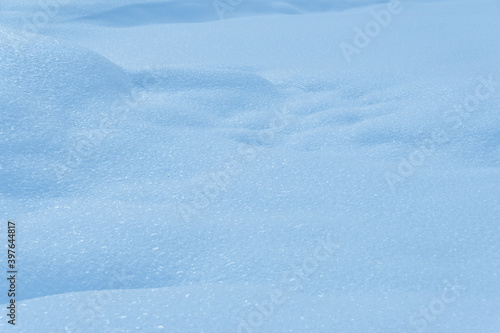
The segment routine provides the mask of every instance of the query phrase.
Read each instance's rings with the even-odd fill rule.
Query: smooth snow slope
[[[8,4],[0,34],[1,127],[0,197],[4,218],[17,221],[19,256],[19,331],[24,332],[418,332],[494,332],[500,324],[499,265],[499,171],[500,41],[499,2],[490,1],[402,2],[402,11],[348,62],[338,45],[353,42],[355,30],[373,20],[370,10],[385,10],[387,5],[365,6],[367,2],[268,2],[246,1],[231,12],[231,20],[215,21],[217,13],[197,9],[202,20],[180,10],[170,17],[161,14],[171,6],[189,6],[190,2],[158,2],[159,10],[149,3],[88,1],[64,5],[36,34],[27,38],[19,32],[21,19],[36,14],[41,8],[31,3]],[[278,8],[299,8],[302,15],[280,15]],[[8,330],[4,313],[0,313],[0,330]],[[354,9],[338,12],[342,4],[351,3]]]
[[[147,25],[161,23],[192,22],[201,22],[218,20],[222,18],[232,18],[245,16],[279,14],[298,14],[308,12],[341,11],[370,4],[383,3],[383,0],[339,0],[335,1],[323,0],[297,0],[277,1],[255,0],[249,1],[237,0],[225,1],[203,0],[170,0],[166,1],[154,0],[145,1],[125,0],[102,1],[94,0],[77,1],[71,0],[55,0],[38,3],[30,0],[18,1],[6,0],[4,4],[4,8],[11,11],[5,20],[23,24],[27,23],[23,18],[23,13],[46,9],[50,13],[54,13],[52,19],[59,21],[89,21],[99,25],[124,26]]]

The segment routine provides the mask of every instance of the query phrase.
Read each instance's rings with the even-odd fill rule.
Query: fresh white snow
[[[491,0],[413,1],[222,1],[228,6],[221,20],[213,1],[73,1],[67,0],[7,1],[0,8],[0,203],[2,218],[17,222],[18,282],[16,330],[23,332],[498,332],[500,325],[499,177],[500,101],[500,2]],[[7,281],[1,278],[0,332],[17,331],[6,322]]]

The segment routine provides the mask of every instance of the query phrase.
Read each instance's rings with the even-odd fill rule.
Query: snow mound
[[[48,187],[47,175],[43,173],[48,167],[45,161],[58,151],[73,133],[97,116],[108,109],[111,102],[130,91],[129,79],[123,70],[105,58],[85,48],[60,42],[54,39],[36,35],[26,36],[13,30],[0,28],[0,84],[2,88],[0,92],[0,122],[5,125],[0,143],[0,152],[3,157],[1,175],[2,192],[7,190],[12,194]]]
[[[102,100],[125,92],[129,89],[128,78],[122,69],[100,55],[79,46],[69,45],[47,37],[34,35],[28,38],[11,30],[0,28],[0,57],[3,61],[0,65],[0,78],[2,86],[0,106],[14,111],[8,113],[17,112],[24,108],[39,104],[39,108],[55,107],[59,109],[73,108],[84,105],[93,100]],[[53,90],[47,88],[58,88]]]

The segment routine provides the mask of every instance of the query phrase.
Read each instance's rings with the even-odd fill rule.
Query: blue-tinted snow
[[[55,2],[7,1],[0,15],[0,113],[1,125],[0,198],[3,219],[18,222],[19,272],[19,330],[26,332],[448,332],[495,332],[500,324],[499,265],[499,174],[500,38],[499,3],[492,1],[401,2],[401,11],[348,61],[338,45],[354,43],[356,27],[364,29],[387,4],[377,1],[270,1],[235,1],[222,21],[210,1],[124,2],[66,1],[60,6],[47,7],[47,20],[35,27],[39,34],[23,33],[24,23],[44,13],[43,4]],[[5,314],[0,312],[0,330],[8,330]]]

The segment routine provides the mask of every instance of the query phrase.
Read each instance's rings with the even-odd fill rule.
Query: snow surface
[[[0,198],[3,220],[17,221],[19,264],[16,329],[7,323],[6,311],[0,312],[0,331],[47,332],[500,332],[499,128],[500,84],[500,2],[485,0],[401,2],[397,13],[355,53],[345,56],[340,45],[355,45],[356,28],[365,29],[379,12],[389,10],[384,1],[256,1],[227,1],[231,7],[220,20],[212,1],[7,1],[0,12]],[[2,278],[1,289],[7,291],[7,281]]]

